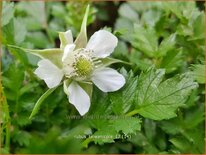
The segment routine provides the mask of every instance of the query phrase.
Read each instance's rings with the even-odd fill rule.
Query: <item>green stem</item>
[[[9,107],[4,93],[2,85],[0,83],[0,90],[1,96],[0,100],[1,98],[1,104],[3,112],[2,110],[1,113],[2,115],[2,111],[5,115],[5,119],[4,117],[3,123],[6,124],[6,132],[5,145],[5,149],[6,147],[9,151],[10,145],[10,127],[11,125],[9,111]]]
[[[93,141],[93,139],[92,138],[88,138],[82,142],[82,147],[87,148],[89,143]]]

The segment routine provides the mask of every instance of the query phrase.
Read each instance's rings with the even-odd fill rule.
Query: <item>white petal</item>
[[[64,49],[64,53],[62,58],[62,62],[64,62],[68,57],[70,53],[74,50],[75,46],[75,44],[70,44],[66,45],[66,47]]]
[[[92,76],[92,80],[95,85],[101,90],[104,92],[110,92],[118,90],[125,84],[125,80],[124,76],[123,76],[115,70],[110,68],[103,68],[95,70]]]
[[[72,44],[73,42],[73,37],[72,32],[73,31],[69,30],[65,32],[65,37],[66,39],[68,44]]]
[[[35,71],[34,73],[41,79],[45,81],[45,82],[49,88],[53,88],[59,85],[63,77],[63,71],[61,70],[50,61],[46,59],[45,59],[38,61],[38,66],[39,66]]]
[[[116,36],[115,36],[111,33],[105,30],[100,30],[96,32],[91,36],[91,37],[86,47],[86,49],[89,49],[94,51],[94,57],[103,58],[104,58],[108,56],[113,52],[115,47],[117,46],[118,40]]]
[[[80,114],[81,115],[83,115],[88,112],[88,111],[90,107],[90,98],[86,92],[74,81],[69,85],[68,89],[69,97],[68,95],[69,101],[70,103],[74,105]]]

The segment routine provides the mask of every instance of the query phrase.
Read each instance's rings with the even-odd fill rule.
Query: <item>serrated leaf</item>
[[[112,108],[114,113],[118,115],[119,114],[123,114],[127,112],[131,107],[132,106],[135,99],[135,90],[136,92],[138,78],[134,76],[132,71],[130,71],[126,77],[126,81],[127,81],[124,87],[120,90],[116,92],[109,93],[111,104],[112,102]]]
[[[35,105],[29,118],[31,119],[35,114],[36,116],[36,114],[39,110],[41,105],[46,98],[54,91],[57,87],[49,89],[38,99],[38,100]]]
[[[18,142],[20,146],[25,146],[23,145],[28,146],[29,145],[31,137],[31,134],[25,131],[21,131],[19,130],[14,133],[14,137],[13,138],[14,142]]]
[[[149,57],[154,57],[156,52],[158,49],[158,39],[155,31],[154,28],[150,27],[148,28],[144,28],[143,26],[135,24],[134,29],[134,34],[132,35],[133,37],[132,43],[133,47],[137,48],[139,50],[144,53]]]
[[[97,131],[90,137],[94,142],[96,144],[103,145],[105,143],[112,143],[116,142],[114,140],[117,133],[113,128],[104,128],[102,129],[101,129]]]
[[[159,47],[158,54],[158,55],[163,56],[165,56],[167,52],[173,49],[175,45],[176,42],[175,37],[176,39],[176,34],[171,34],[170,36],[164,39],[161,43]]]
[[[93,95],[92,94],[92,98],[91,102],[92,101],[90,109],[88,113],[89,115],[100,116],[110,115],[112,113],[112,109],[111,104],[109,99],[109,95],[105,93],[102,93],[101,91],[94,87],[94,90],[92,90],[96,93]]]
[[[170,73],[178,69],[178,67],[180,67],[181,66],[183,61],[182,58],[183,58],[182,49],[178,49],[180,50],[174,50],[167,52],[167,53],[163,58],[161,62],[160,67],[165,69],[166,71],[166,73]]]
[[[201,64],[196,64],[192,66],[192,76],[194,76],[194,77],[197,81],[199,83],[204,84],[205,82],[205,65]]]
[[[181,75],[162,81],[164,75],[164,71],[160,69],[155,71],[154,69],[151,69],[146,72],[141,74],[139,80],[137,91],[137,99],[136,106],[135,110],[129,113],[128,115],[134,115],[132,114],[138,113],[144,117],[156,120],[168,119],[176,116],[175,111],[176,111],[178,107],[183,106],[186,100],[192,89],[196,88],[197,87],[197,83],[193,82],[193,80],[187,75]]]
[[[141,123],[140,125],[141,122],[139,118],[135,117],[123,117],[125,118],[120,118],[112,120],[111,120],[113,128],[118,132],[121,131],[125,134],[134,134],[136,131],[140,131],[141,127]]]

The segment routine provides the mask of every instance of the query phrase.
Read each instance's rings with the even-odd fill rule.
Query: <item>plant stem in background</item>
[[[0,95],[1,105],[0,104],[1,108],[4,112],[4,117],[0,117],[3,119],[0,121],[3,121],[3,127],[1,131],[2,132],[5,127],[6,134],[5,141],[5,145],[4,149],[5,147],[8,151],[9,150],[10,144],[10,124],[11,126],[9,111],[9,107],[7,103],[7,102],[3,89],[2,85],[0,83],[0,89],[1,97]],[[3,116],[2,111],[0,112],[1,116]],[[1,138],[3,138],[2,136]]]

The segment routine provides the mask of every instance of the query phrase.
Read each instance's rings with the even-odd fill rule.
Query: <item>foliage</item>
[[[118,37],[119,42],[111,58],[101,60],[107,65],[111,65],[124,75],[126,83],[122,89],[111,93],[103,93],[94,86],[91,104],[91,108],[85,116],[81,117],[72,105],[68,104],[68,100],[63,91],[63,86],[51,90],[47,89],[45,83],[37,78],[33,72],[40,58],[30,54],[24,49],[36,49],[59,48],[58,32],[63,32],[71,28],[75,38],[80,31],[81,25],[88,2],[73,1],[65,2],[4,2],[2,12],[2,78],[0,88],[1,107],[0,112],[2,153],[112,153],[147,153],[178,154],[184,153],[203,154],[205,145],[204,138],[204,105],[205,63],[204,59],[205,39],[204,31],[205,23],[205,14],[196,6],[204,6],[198,2],[136,2],[132,1],[124,2],[95,2],[91,3],[89,14],[87,21],[89,36],[100,27],[111,31]],[[117,17],[112,17],[108,10],[113,7]],[[39,98],[33,117],[29,119],[35,104]],[[47,57],[48,52],[53,52],[55,58],[55,51],[44,51],[44,56]],[[17,46],[23,49],[13,48]]]

